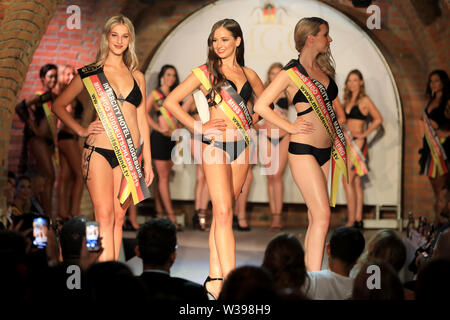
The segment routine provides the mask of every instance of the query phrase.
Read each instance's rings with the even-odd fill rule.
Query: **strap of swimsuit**
[[[86,160],[88,164],[87,165],[86,174],[84,178],[84,181],[86,184],[88,177],[90,165],[91,156],[92,154],[95,150],[95,146],[88,145],[85,141],[84,145],[84,148],[86,148],[90,150],[89,155],[88,153],[87,158]]]

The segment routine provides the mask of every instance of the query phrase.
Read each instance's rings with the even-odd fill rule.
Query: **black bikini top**
[[[285,97],[278,99],[276,103],[281,109],[287,110],[289,108],[288,99]]]
[[[435,108],[430,112],[428,112],[428,107],[429,105],[426,106],[425,111],[429,119],[434,121],[438,124],[439,128],[443,128],[441,127],[446,124],[448,121],[447,117],[445,115],[445,105],[443,106],[439,106]]]
[[[247,80],[241,89],[238,93],[242,98],[247,105],[248,100],[251,98],[253,90],[248,80]],[[227,79],[227,80],[233,88],[237,91],[237,88],[233,81]]]
[[[126,101],[132,104],[136,107],[138,107],[142,101],[142,94],[140,89],[136,81],[133,76],[133,80],[134,82],[133,87],[131,91],[126,98],[118,98],[114,89],[111,87],[116,98],[116,100],[122,101]]]
[[[328,76],[330,81],[328,86],[326,89],[330,101],[332,101],[337,97],[338,93],[338,88],[335,82],[332,78]],[[293,59],[282,69],[287,70],[293,67],[297,67],[300,72],[306,76],[309,77],[308,73],[298,60],[294,59]],[[293,99],[293,103],[295,106],[295,104],[300,102],[304,102],[308,103],[307,99],[301,91],[302,90],[298,90]],[[312,111],[312,106],[304,111],[298,113],[297,116],[300,116],[308,113]]]
[[[358,105],[354,105],[356,106],[353,106],[349,113],[345,112],[346,118],[349,119],[367,120],[368,116],[362,114]]]

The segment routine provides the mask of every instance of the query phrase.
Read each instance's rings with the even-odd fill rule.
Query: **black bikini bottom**
[[[206,144],[212,145],[217,148],[221,149],[226,152],[229,156],[231,161],[229,162],[232,162],[238,158],[240,154],[244,151],[247,146],[244,140],[232,141],[228,142],[224,141],[213,141],[202,136],[202,142]]]
[[[107,161],[110,164],[111,168],[116,168],[119,164],[119,163],[116,156],[114,151],[112,149],[108,149],[92,146],[85,143],[84,148],[91,150],[91,151],[88,156],[87,161],[90,162],[90,159],[92,152],[96,152],[103,156]]]
[[[290,142],[288,152],[292,154],[300,155],[309,154],[314,156],[319,164],[319,166],[321,166],[327,162],[330,158],[331,154],[331,147],[325,148],[317,148],[313,146],[307,144],[292,142]]]
[[[58,132],[58,141],[61,140],[66,140],[73,139],[75,140],[77,138],[75,134],[70,133],[62,130]]]
[[[268,136],[266,136],[270,143],[274,145],[278,145],[286,135],[278,138],[272,138]]]

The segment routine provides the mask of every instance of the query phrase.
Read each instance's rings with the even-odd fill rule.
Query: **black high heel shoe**
[[[211,278],[209,275],[204,282],[203,287],[204,287],[207,294],[207,295],[212,297],[214,299],[212,300],[217,300],[218,297],[216,297],[211,293],[207,290],[206,285],[208,282],[213,281],[222,281],[225,279],[221,278]]]
[[[362,229],[364,228],[362,219],[361,221],[356,221],[353,223],[353,227],[358,229]]]
[[[246,232],[251,230],[250,226],[247,225],[246,227],[241,227],[239,223],[240,220],[246,220],[244,219],[238,219],[238,222],[236,227],[238,231],[242,231]]]
[[[203,212],[205,211],[201,209],[199,210],[195,210],[194,213],[195,211],[193,218],[192,218],[194,230],[207,231],[206,226],[205,228],[206,220],[206,214]]]

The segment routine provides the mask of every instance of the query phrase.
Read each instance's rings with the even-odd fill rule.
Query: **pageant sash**
[[[219,93],[216,93],[214,98],[215,102],[241,133],[247,146],[250,144],[250,138],[249,133],[252,123],[252,119],[249,111],[242,98],[230,84],[227,81]],[[198,67],[192,70],[194,75],[198,78],[205,89],[210,90],[211,88],[210,75],[205,64]]]
[[[166,97],[165,96],[162,92],[156,89],[152,91],[152,94],[159,108],[158,110],[162,113],[161,114],[169,127],[173,132],[176,128],[174,121],[174,119],[170,112],[164,107],[163,108],[163,103]]]
[[[52,105],[52,101],[50,99],[42,102],[42,106],[45,114],[54,143],[55,147],[55,151],[53,155],[53,158],[55,166],[58,167],[60,162],[59,161],[59,156],[57,136],[54,117],[53,117],[51,109]],[[45,92],[41,90],[36,92],[37,95],[41,96],[45,94]]]
[[[310,78],[301,73],[297,67],[294,64],[292,67],[286,70],[286,73],[299,89],[305,96],[316,114],[319,118],[326,130],[333,144],[331,162],[331,175],[330,204],[333,208],[335,206],[340,174],[343,173],[346,179],[348,179],[347,170],[347,166],[346,143],[344,134],[338,122],[332,106],[332,104],[327,94],[326,89],[319,81]]]
[[[439,176],[447,173],[448,169],[446,164],[447,156],[431,123],[425,111],[424,110],[423,119],[424,123],[424,127],[425,139],[429,147],[431,156],[428,157],[425,167],[424,173],[428,176],[434,178],[438,175]]]
[[[349,129],[345,125],[344,129],[345,129],[344,133],[347,143],[347,154],[350,161],[354,167],[357,175],[362,176],[367,175],[369,170],[366,163],[366,158],[364,155],[364,150],[361,150],[352,137]],[[367,149],[367,142],[366,147]]]
[[[101,66],[89,65],[78,70],[84,84],[91,98],[93,104],[101,121],[118,161],[126,182],[122,180],[120,191],[118,196],[122,205],[131,193],[135,205],[150,196],[148,187],[146,186],[144,173],[140,165],[138,154],[131,137],[131,133],[127,125],[119,105],[116,100],[114,92],[105,75]]]

